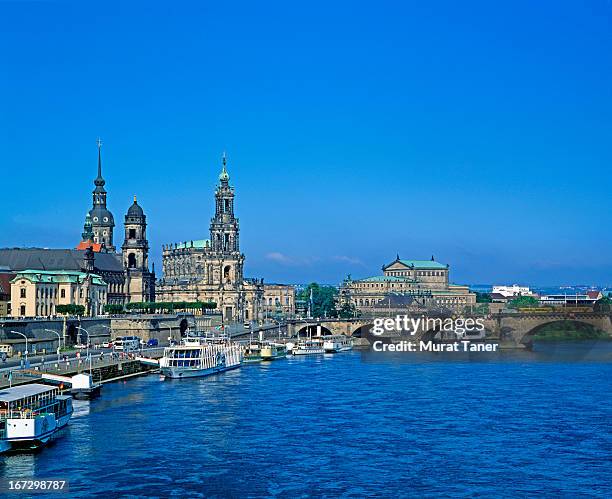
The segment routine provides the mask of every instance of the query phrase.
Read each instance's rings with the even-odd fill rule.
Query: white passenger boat
[[[260,354],[262,360],[267,361],[276,360],[281,359],[286,357],[287,353],[287,348],[283,343],[266,342],[261,345]]]
[[[160,360],[160,370],[165,377],[173,378],[202,377],[240,367],[242,360],[241,346],[226,339],[196,338],[186,338],[181,345],[166,347],[163,356]]]
[[[292,350],[292,355],[301,355],[320,354],[324,353],[323,342],[319,339],[306,339],[300,340],[295,345]]]
[[[330,336],[323,336],[323,348],[326,353],[334,353],[346,351],[353,349],[353,339],[344,335],[332,335]]]
[[[73,413],[72,397],[68,395],[60,395],[57,387],[40,384],[28,384],[0,390],[0,452],[21,449],[34,449],[45,444],[62,428],[67,424]]]

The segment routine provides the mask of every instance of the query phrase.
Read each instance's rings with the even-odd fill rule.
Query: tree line
[[[336,318],[347,319],[357,317],[361,314],[352,302],[346,302],[338,307],[338,289],[332,286],[323,286],[313,282],[301,290],[297,295],[296,299],[305,302],[306,310],[310,307],[311,316],[318,318]]]

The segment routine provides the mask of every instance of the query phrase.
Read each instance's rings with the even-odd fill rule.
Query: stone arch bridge
[[[480,319],[484,327],[486,339],[499,342],[505,347],[523,347],[529,345],[533,340],[533,336],[546,325],[564,321],[570,321],[582,324],[587,324],[606,333],[612,338],[612,314],[608,313],[588,312],[567,313],[559,312],[510,312],[481,316],[461,316],[462,319]],[[360,337],[372,328],[374,319],[361,317],[354,319],[291,320],[281,325],[282,333],[291,336],[305,336],[309,334],[313,336],[329,334],[339,334],[356,337]],[[426,325],[419,328],[413,338],[420,339],[431,338],[438,330],[430,328]],[[414,314],[405,314],[410,318],[417,319],[424,316],[424,313]],[[270,326],[271,337],[278,330],[278,326]]]

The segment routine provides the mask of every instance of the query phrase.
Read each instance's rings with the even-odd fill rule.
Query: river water
[[[59,439],[38,452],[0,457],[3,478],[67,478],[71,497],[157,496],[162,497],[210,497],[317,496],[338,497],[387,496],[483,496],[611,497],[612,491],[612,348],[611,343],[539,344],[536,352],[511,352],[468,354],[384,354],[353,352],[325,356],[303,357],[247,366],[214,377],[162,382],[156,374],[105,385],[100,400],[75,402],[75,415]]]

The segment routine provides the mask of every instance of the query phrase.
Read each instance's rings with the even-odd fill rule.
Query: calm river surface
[[[535,352],[479,353],[470,357],[454,354],[379,354],[358,352],[298,358],[252,365],[214,377],[166,382],[153,375],[105,385],[100,399],[91,402],[76,401],[73,419],[60,438],[37,453],[0,456],[0,475],[5,478],[67,478],[70,483],[70,497],[157,496],[162,497],[363,496],[487,496],[610,497],[612,493],[612,344],[544,344]]]

